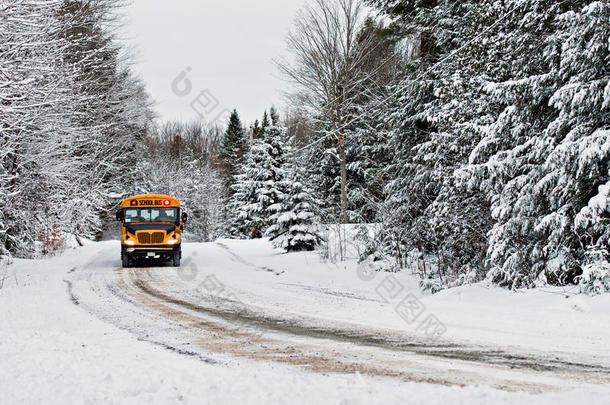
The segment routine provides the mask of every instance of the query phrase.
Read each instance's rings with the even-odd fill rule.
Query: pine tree
[[[263,188],[263,183],[266,178],[266,166],[268,162],[268,146],[261,140],[255,140],[253,144],[244,157],[244,161],[240,167],[234,179],[234,184],[232,187],[233,194],[228,204],[229,212],[229,234],[234,237],[243,238],[257,238],[261,236],[261,229],[265,227],[266,221],[266,213],[261,198],[260,192]]]
[[[284,128],[274,126],[270,126],[265,129],[262,139],[255,140],[252,146],[245,156],[244,162],[240,167],[233,188],[234,193],[229,204],[230,216],[230,232],[232,236],[258,238],[262,236],[264,231],[268,228],[271,214],[270,207],[278,203],[283,198],[284,190],[282,190],[287,151]]]
[[[220,159],[220,165],[222,181],[228,197],[233,193],[232,187],[235,176],[246,145],[246,139],[245,132],[238,114],[236,110],[232,111],[222,142],[219,155]]]
[[[252,129],[253,134],[253,138],[256,139],[260,138],[262,131],[259,120],[257,118],[254,123]]]
[[[390,155],[393,159],[379,170],[372,166],[370,170],[383,189],[378,195],[385,199],[377,210],[384,225],[381,235],[386,251],[396,258],[398,268],[406,265],[407,253],[417,246],[427,252],[439,255],[460,250],[456,240],[450,237],[453,230],[467,229],[465,216],[457,215],[451,219],[459,223],[439,227],[434,209],[445,206],[439,213],[462,206],[471,197],[466,193],[458,193],[450,176],[468,157],[477,139],[476,134],[471,128],[456,126],[456,121],[465,120],[461,115],[479,111],[470,101],[473,89],[480,85],[470,74],[479,66],[468,53],[455,53],[462,44],[475,36],[481,24],[487,23],[475,2],[400,2],[400,7],[385,1],[373,1],[394,18],[394,25],[387,30],[388,39],[408,45],[409,51],[404,62],[406,69],[399,83],[388,89],[389,95],[383,97],[383,109],[373,134],[362,131],[363,139],[371,138],[368,145],[382,159]],[[375,137],[385,143],[385,149],[375,146]],[[373,99],[368,110],[374,110],[379,104]],[[444,261],[454,265],[459,263],[447,257]],[[479,245],[472,250],[485,249]]]
[[[560,113],[549,125],[545,134],[552,139],[560,140],[546,158],[543,168],[544,176],[538,183],[538,190],[549,202],[550,212],[544,212],[539,222],[539,230],[547,235],[547,244],[542,248],[549,252],[558,251],[561,245],[572,250],[571,255],[576,262],[573,267],[567,266],[563,269],[568,275],[580,273],[580,269],[589,269],[592,264],[607,270],[610,266],[610,253],[608,249],[610,238],[610,201],[608,191],[610,187],[610,72],[608,68],[610,61],[610,24],[610,5],[606,2],[589,2],[580,9],[561,15],[558,40],[563,45],[557,75],[562,79],[561,86],[552,96],[550,102]],[[594,284],[595,280],[590,277],[587,283]],[[606,290],[610,292],[610,284],[606,284]],[[562,226],[565,220],[570,226]]]
[[[494,223],[489,233],[487,263],[491,280],[511,288],[532,287],[541,283],[564,284],[574,280],[586,262],[587,231],[579,235],[576,217],[607,178],[607,152],[599,152],[607,137],[603,131],[607,126],[607,115],[603,116],[603,87],[609,78],[602,67],[607,64],[608,52],[599,52],[601,44],[608,40],[608,29],[598,22],[603,20],[604,7],[590,6],[588,1],[564,3],[547,1],[543,7],[533,4],[516,10],[511,4],[499,7],[498,11],[511,17],[486,40],[487,54],[508,58],[512,64],[488,61],[489,80],[484,87],[490,105],[496,106],[482,132],[483,137],[472,153],[469,164],[460,175],[469,185],[478,187],[487,195]]]
[[[270,217],[272,225],[267,228],[265,234],[270,237],[274,246],[284,249],[288,252],[303,251],[311,251],[321,242],[322,238],[315,223],[316,203],[312,192],[301,180],[297,170],[292,166],[285,176],[284,185],[285,193],[279,202],[269,207],[270,211],[275,213]]]
[[[305,170],[308,174],[310,182],[314,187],[314,191],[321,201],[318,214],[322,222],[327,223],[341,223],[340,178],[340,166],[335,142],[330,139],[323,139],[321,142],[315,143],[308,147],[304,150],[303,163]],[[322,132],[318,127],[313,129],[318,134]]]
[[[267,111],[265,111],[261,122],[261,133],[264,133],[267,127],[269,127],[270,123],[269,118]]]
[[[602,67],[608,53],[585,51],[589,49],[606,49],[600,45],[609,38],[604,24],[596,24],[604,19],[604,8],[584,2],[559,3],[548,1],[535,4],[495,3],[483,4],[470,24],[461,21],[462,39],[473,38],[467,47],[446,61],[432,70],[435,76],[451,79],[437,81],[428,103],[432,110],[419,112],[432,125],[425,136],[406,149],[409,153],[396,167],[413,169],[391,184],[400,186],[388,191],[391,201],[404,189],[406,198],[418,190],[429,190],[426,207],[408,221],[394,220],[388,222],[418,224],[418,230],[406,240],[422,234],[440,259],[439,268],[452,268],[460,273],[486,268],[488,277],[496,283],[512,288],[531,287],[540,283],[564,284],[572,281],[586,262],[585,239],[591,239],[588,230],[579,235],[575,219],[599,189],[601,194],[607,177],[606,152],[599,153],[604,143],[607,118],[603,114],[603,89],[608,81]],[[443,42],[442,26],[451,20],[446,12],[451,8],[436,6],[427,12],[440,12],[444,22],[422,31],[437,44]],[[605,232],[598,224],[594,240]],[[396,208],[410,206],[397,199]],[[599,243],[593,242],[593,251],[599,251]],[[416,116],[417,110],[400,117]],[[414,17],[413,21],[431,21]],[[428,49],[442,49],[446,47],[433,46]],[[485,250],[485,262],[480,252]]]

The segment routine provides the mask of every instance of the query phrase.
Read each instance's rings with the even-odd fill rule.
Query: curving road
[[[573,356],[523,353],[478,345],[466,345],[448,341],[428,342],[420,336],[391,329],[364,327],[360,324],[314,316],[290,307],[283,308],[271,307],[268,300],[257,300],[256,296],[241,290],[239,286],[221,285],[231,293],[221,293],[205,283],[204,275],[224,260],[238,263],[243,272],[268,272],[270,277],[281,276],[281,271],[257,266],[223,244],[206,244],[205,250],[207,269],[199,267],[198,250],[185,246],[185,260],[181,269],[159,267],[119,268],[115,245],[106,245],[92,261],[74,269],[66,277],[66,283],[72,302],[99,317],[135,334],[141,339],[207,362],[232,362],[240,360],[286,363],[318,373],[359,373],[400,379],[406,381],[427,382],[446,385],[486,385],[501,389],[525,391],[536,393],[572,389],[587,384],[610,384],[610,365],[592,361],[575,361]],[[243,295],[248,298],[247,306],[240,300]]]

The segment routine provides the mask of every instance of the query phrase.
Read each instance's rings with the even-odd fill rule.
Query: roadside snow
[[[224,261],[228,263],[229,253],[239,255],[260,268],[274,269],[275,273],[248,271],[237,265],[223,265],[219,262],[210,264],[207,257],[210,253],[210,245],[190,245],[186,252],[194,257],[196,263],[201,259],[201,268],[217,266],[215,274],[220,281],[237,290],[237,295],[248,305],[263,306],[269,310],[280,307],[282,312],[293,312],[305,316],[415,333],[423,320],[430,316],[438,318],[447,329],[442,338],[453,342],[474,343],[513,348],[520,351],[559,352],[579,358],[598,359],[610,364],[610,294],[591,297],[560,288],[512,292],[501,288],[478,284],[446,290],[436,294],[422,293],[418,285],[419,277],[408,272],[394,273],[381,272],[363,276],[355,260],[333,263],[323,263],[316,253],[285,254],[272,248],[266,240],[250,241],[221,240],[220,244],[228,249]],[[410,323],[398,314],[402,303],[408,296],[415,296],[423,307],[421,316]]]

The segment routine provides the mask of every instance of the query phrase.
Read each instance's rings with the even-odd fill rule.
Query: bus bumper
[[[169,260],[173,259],[176,254],[177,253],[181,259],[181,244],[171,246],[165,245],[141,246],[132,246],[122,245],[121,255],[129,257],[131,260],[154,259],[160,259]]]

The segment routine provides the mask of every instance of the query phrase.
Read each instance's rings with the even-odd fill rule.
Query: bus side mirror
[[[123,218],[123,213],[121,209],[119,209],[116,213],[116,219],[117,221],[121,221]]]
[[[183,223],[186,223],[188,219],[188,217],[187,213],[182,213],[182,214],[181,218]]]

